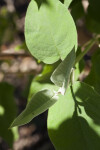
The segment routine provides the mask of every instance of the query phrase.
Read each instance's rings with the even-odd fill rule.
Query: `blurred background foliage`
[[[24,0],[0,0],[0,150],[6,150],[12,148],[15,150],[22,150],[26,149],[31,150],[31,149],[40,150],[52,150],[54,149],[48,137],[46,124],[47,112],[44,113],[33,120],[27,125],[16,128],[9,130],[10,124],[17,115],[25,108],[27,101],[29,101],[32,95],[39,90],[49,86],[50,82],[50,77],[52,73],[56,67],[60,62],[60,61],[52,65],[46,65],[32,57],[29,52],[25,43],[24,34],[24,23],[27,7],[30,1]],[[73,0],[69,7],[69,10],[71,13],[76,25],[78,34],[78,42],[79,46],[78,48],[77,55],[84,50],[86,45],[90,39],[92,39],[95,34],[100,35],[100,13],[99,9],[100,5],[100,0]],[[95,88],[98,93],[100,92],[100,68],[99,70],[100,62],[100,41],[98,40],[97,42],[85,56],[76,66],[75,71],[75,80],[85,81],[87,83],[91,85]],[[63,0],[60,2],[64,2]]]

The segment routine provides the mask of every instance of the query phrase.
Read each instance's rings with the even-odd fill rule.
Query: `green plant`
[[[99,90],[100,85],[98,84],[100,79],[99,78],[100,72],[98,68],[100,52],[98,50],[98,54],[94,57],[98,57],[98,59],[93,59],[93,68],[92,71],[86,80],[83,80],[87,83],[76,81],[78,77],[74,78],[74,72],[80,74],[80,69],[79,65],[81,64],[81,69],[84,65],[82,65],[83,58],[87,52],[91,49],[94,44],[98,45],[100,36],[99,37],[99,33],[100,27],[98,26],[100,23],[100,19],[98,13],[100,1],[96,0],[96,4],[94,0],[89,1],[89,6],[86,15],[82,7],[82,0],[66,0],[62,3],[58,0],[31,0],[27,11],[25,23],[25,33],[26,43],[32,55],[41,61],[47,64],[44,68],[42,74],[34,79],[32,83],[30,92],[29,97],[29,101],[27,105],[25,110],[15,119],[11,126],[12,127],[22,125],[27,123],[35,117],[49,108],[48,119],[48,131],[50,138],[54,145],[57,150],[100,150],[100,99]],[[91,32],[92,36],[92,39],[86,43],[85,43],[83,52],[81,52],[79,47],[77,45],[77,34],[75,24],[70,13],[68,9],[69,5],[72,10],[72,14],[75,21],[83,15],[85,19],[87,27]],[[49,77],[54,84],[51,84],[49,79],[49,83],[45,83],[45,79],[46,77],[46,82]],[[77,7],[82,9],[81,16],[78,13]],[[95,73],[95,82],[93,82],[93,77]],[[92,22],[91,26],[88,24]],[[90,22],[86,19],[89,18]],[[58,62],[59,59],[62,62]],[[93,28],[96,26],[98,28]],[[57,67],[57,62],[59,64]],[[98,66],[94,66],[95,64]],[[93,87],[89,86],[92,85]]]

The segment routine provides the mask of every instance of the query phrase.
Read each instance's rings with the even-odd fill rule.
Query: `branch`
[[[19,57],[32,57],[30,54],[26,53],[13,53],[3,52],[5,53],[0,53],[0,60],[11,59],[15,59]]]

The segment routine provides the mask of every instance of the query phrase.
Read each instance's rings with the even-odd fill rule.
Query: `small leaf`
[[[32,120],[33,118],[42,113],[45,111],[57,101],[57,96],[55,96],[53,92],[49,90],[43,90],[39,92],[34,95],[31,100],[27,105],[25,110],[15,119],[11,126],[11,127],[18,126],[25,124]]]
[[[58,0],[45,0],[40,3],[36,0],[31,0],[31,1],[28,8],[25,21],[25,35],[26,43],[32,55],[38,59],[44,62],[44,63],[51,64],[61,59],[63,60],[70,52],[75,45],[75,51],[77,48],[77,34],[75,25],[73,20],[68,9],[67,10],[64,4],[63,4]]]
[[[31,100],[32,96],[33,96],[39,91],[47,89],[51,90],[53,93],[54,89],[56,92],[58,89],[58,87],[53,85],[53,84],[44,83],[40,83],[33,80],[30,87],[28,98],[28,102]]]
[[[41,73],[34,78],[34,81],[37,81],[43,83],[51,83],[50,77],[53,72],[57,66],[58,66],[61,61],[57,61],[56,63],[52,64],[45,64]]]
[[[49,109],[48,118],[48,130],[50,138],[54,145],[56,150],[100,150],[100,95],[94,91],[95,90],[88,85],[84,83],[76,82],[71,89],[69,88],[64,96],[61,95],[58,101]]]
[[[63,60],[57,68],[56,68],[51,77],[51,81],[56,85],[63,88],[61,89],[64,90],[64,94],[68,86],[70,76],[71,70],[74,65],[75,61],[75,50],[73,49],[70,53],[65,59],[66,60]]]

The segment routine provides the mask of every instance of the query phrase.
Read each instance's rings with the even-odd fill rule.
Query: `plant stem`
[[[84,57],[84,56],[92,47],[96,42],[98,38],[99,37],[97,37],[93,38],[92,40],[90,40],[88,45],[85,50],[78,55],[75,61],[75,66],[76,64],[77,63]]]
[[[71,87],[74,83],[74,69],[76,68],[72,68],[70,76]]]

